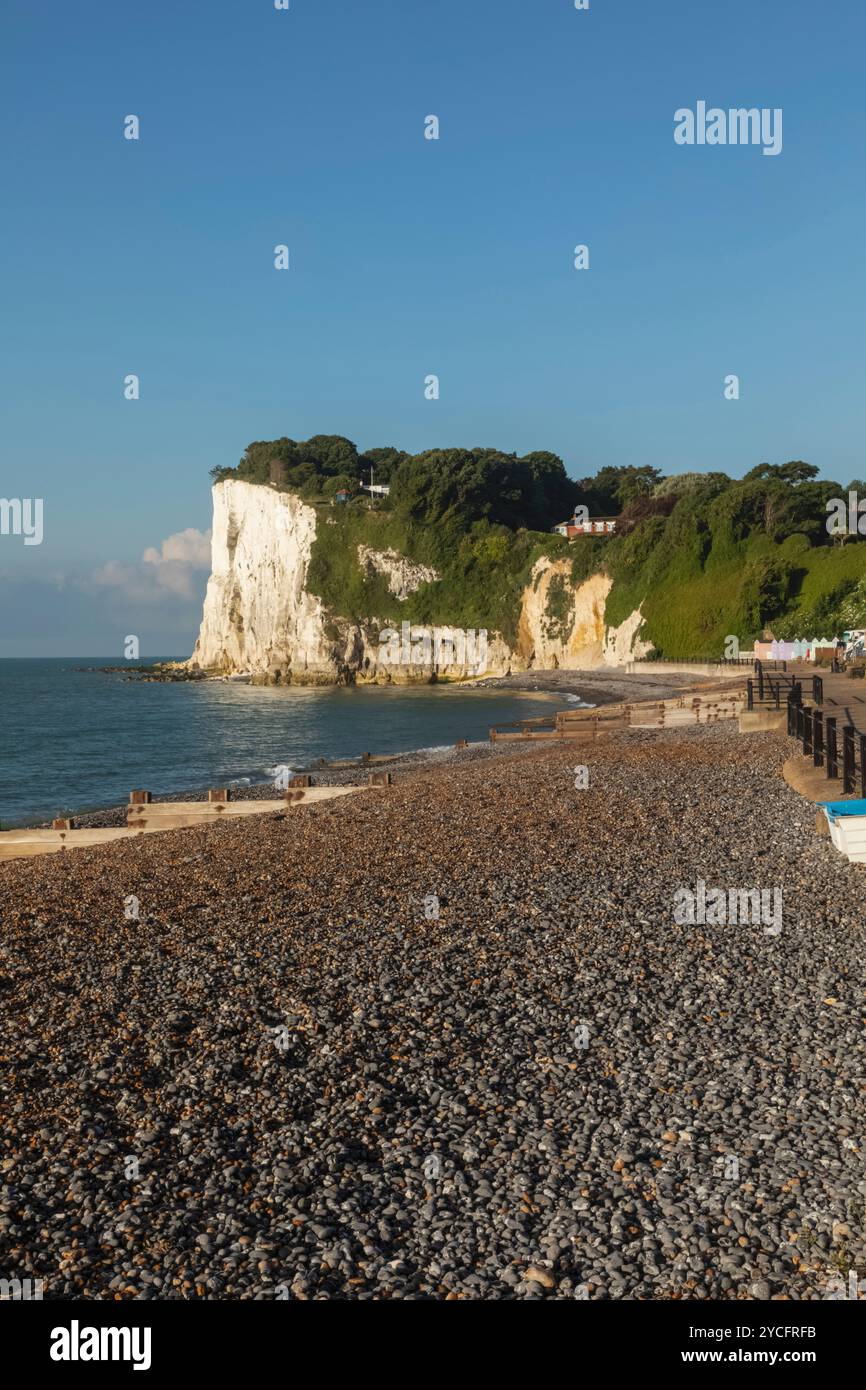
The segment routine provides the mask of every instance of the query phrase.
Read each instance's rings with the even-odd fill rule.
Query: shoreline
[[[476,681],[443,683],[443,688],[461,692],[477,689],[496,689],[566,701],[565,708],[575,708],[575,698],[588,707],[601,707],[629,699],[636,701],[671,698],[707,681],[686,671],[681,676],[623,673],[608,668],[595,671],[561,670],[525,672],[499,677],[486,677]],[[292,773],[308,773],[322,779],[320,785],[356,785],[365,783],[369,769],[408,770],[449,762],[471,762],[483,757],[503,756],[515,746],[491,744],[485,740],[472,743],[464,750],[453,745],[421,746],[397,752],[372,755],[368,763],[352,759],[318,759],[292,767]],[[54,814],[71,816],[77,828],[107,828],[125,826],[127,803],[58,809]],[[251,781],[233,778],[228,784],[233,800],[266,799],[274,795],[273,780]],[[210,783],[166,792],[150,787],[154,802],[206,800]],[[50,828],[51,819],[28,817],[21,820],[2,819],[3,829]],[[123,668],[81,667],[80,671],[110,671],[114,673]]]
[[[602,667],[586,671],[563,668],[512,673],[501,676],[484,677],[463,683],[462,688],[488,689],[564,696],[575,695],[593,705],[667,699],[707,684],[707,677],[691,671],[652,673],[652,664],[648,662],[646,672],[626,672],[614,667]]]
[[[320,759],[292,769],[292,774],[310,773],[315,785],[332,786],[366,785],[369,771],[375,770],[391,771],[398,768],[404,771],[413,771],[457,762],[470,763],[484,758],[504,756],[516,750],[515,745],[491,744],[487,742],[475,742],[462,749],[451,746],[420,748],[397,753],[372,755],[367,763],[359,759],[342,759],[323,764]],[[105,828],[125,826],[128,804],[123,804],[71,813],[76,828]],[[284,794],[275,790],[273,780],[232,782],[228,784],[232,801],[269,800]],[[192,789],[160,793],[153,791],[152,802],[207,801],[209,787],[200,786]],[[34,821],[29,824],[11,828],[50,828],[50,822]]]
[[[431,687],[458,691],[496,689],[527,693],[549,693],[555,696],[575,695],[582,699],[592,693],[592,704],[613,703],[631,697],[635,699],[666,698],[706,681],[706,676],[689,672],[653,672],[651,663],[646,663],[646,670],[639,672],[627,672],[616,666],[532,668],[495,675],[438,678],[434,671],[428,679],[407,681],[357,679],[357,671],[349,681],[299,682],[296,688],[379,690],[398,690]],[[242,684],[271,689],[261,673],[250,671],[226,673],[189,668],[185,662],[168,661],[134,666],[75,667],[82,672],[106,674],[124,674],[129,680],[144,683]],[[294,683],[287,680],[284,688],[291,689]]]

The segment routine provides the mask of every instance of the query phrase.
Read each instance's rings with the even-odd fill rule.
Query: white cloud
[[[157,564],[172,563],[181,563],[189,565],[196,569],[209,569],[211,554],[211,532],[203,533],[191,527],[174,534],[162,542],[161,551],[153,547],[146,549],[143,556],[145,562]]]
[[[200,621],[206,581],[210,568],[209,536],[190,527],[145,550],[139,562],[108,561],[99,568],[85,573],[42,572],[39,578],[0,573],[4,620],[0,632],[0,655],[94,656],[122,662],[126,634],[139,635],[143,659],[186,656],[191,652]]]
[[[101,589],[108,589],[137,602],[158,602],[171,596],[190,601],[201,598],[201,576],[210,570],[210,532],[202,533],[193,527],[167,537],[158,547],[147,547],[138,565],[125,565],[117,561],[109,561],[89,576],[89,583]]]

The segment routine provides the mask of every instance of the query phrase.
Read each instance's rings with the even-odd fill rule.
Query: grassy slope
[[[611,557],[610,568],[615,578],[606,613],[608,624],[617,625],[642,602],[646,625],[642,636],[651,641],[660,654],[671,658],[724,653],[726,637],[736,635],[745,648],[768,627],[780,638],[832,636],[849,627],[866,625],[866,544],[851,543],[842,548],[826,546],[810,548],[804,537],[792,536],[777,547],[764,536],[756,536],[719,554],[711,550],[703,565],[678,563],[676,555],[665,566],[663,538],[645,564],[633,568],[623,563],[621,553]]]

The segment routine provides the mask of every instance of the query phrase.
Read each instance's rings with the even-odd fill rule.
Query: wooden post
[[[368,774],[368,785],[372,787],[377,786],[388,786],[392,784],[392,773],[384,771],[377,771]]]
[[[855,747],[854,742],[855,728],[849,724],[843,728],[842,741],[843,767],[843,793],[853,792],[855,788]]]
[[[815,710],[813,714],[813,765],[818,768],[824,764],[824,727],[822,710]]]
[[[152,800],[152,792],[145,790],[132,790],[130,793],[130,804],[151,804]]]
[[[208,802],[228,802],[230,799],[230,788],[213,788],[208,791]]]
[[[788,714],[788,735],[794,737],[797,733],[797,707],[793,698],[792,692],[788,698],[787,704]]]
[[[72,830],[74,827],[74,821],[70,818],[55,818],[52,822],[52,830]]]
[[[826,765],[827,777],[831,779],[838,777],[838,764],[837,735],[836,731],[837,721],[835,717],[827,717],[826,722]]]

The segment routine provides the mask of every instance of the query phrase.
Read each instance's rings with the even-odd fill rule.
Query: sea
[[[235,681],[159,683],[130,679],[128,671],[103,672],[110,659],[86,658],[0,659],[0,827],[5,828],[127,803],[130,789],[144,787],[156,794],[268,781],[277,767],[303,768],[318,758],[345,758],[451,746],[458,740],[486,741],[490,726],[548,713],[563,699],[540,694],[439,685],[400,687],[262,687]]]

